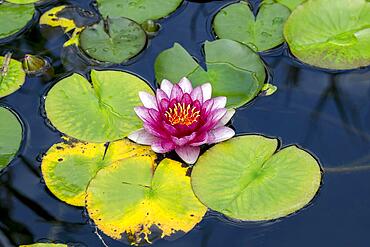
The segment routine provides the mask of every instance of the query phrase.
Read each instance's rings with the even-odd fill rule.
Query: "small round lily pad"
[[[246,2],[241,2],[239,3],[231,4],[220,11],[216,16],[213,24],[216,35],[220,38],[231,39],[247,45],[256,51],[264,51],[276,47],[284,42],[283,31],[283,27],[290,13],[289,8],[277,3],[266,3],[262,4],[258,12],[257,17],[256,18]]]
[[[291,15],[288,19],[284,28],[284,35],[292,53],[299,59],[305,63],[321,68],[339,70],[353,69],[370,65],[370,2],[367,0],[355,0],[351,1],[345,0],[310,0],[305,2],[293,11]]]
[[[206,59],[207,69],[204,70],[181,45],[175,43],[174,47],[164,51],[157,57],[155,64],[155,74],[158,83],[165,78],[175,83],[185,76],[190,78],[194,86],[200,85],[208,82],[212,84],[213,96],[227,96],[227,107],[239,107],[249,102],[259,93],[263,86],[266,77],[264,65],[259,56],[248,47],[233,40],[222,39],[205,43],[204,48]]]
[[[321,170],[317,160],[305,151],[295,146],[290,146],[277,151],[278,145],[278,140],[255,135],[247,135],[238,137],[216,145],[204,153],[199,159],[194,168],[191,176],[193,189],[198,198],[208,207],[222,213],[231,218],[246,221],[259,221],[276,219],[290,214],[300,209],[309,203],[317,193],[321,183]]]
[[[2,57],[0,55],[0,98],[8,95],[16,91],[17,90],[24,84],[25,80],[25,73],[23,70],[22,63],[16,60],[12,59],[8,56]]]
[[[155,153],[151,151],[150,147],[138,145],[127,140],[122,140],[113,142],[108,145],[100,143],[90,143],[67,141],[56,144],[49,149],[43,159],[41,168],[45,183],[49,190],[59,199],[69,204],[76,206],[85,206],[85,192],[88,184],[100,169],[109,165],[119,160],[134,156],[145,156],[152,157],[153,163],[156,158]]]
[[[155,168],[149,158],[145,157],[134,157],[117,162],[99,171],[95,178],[91,182],[87,190],[86,205],[89,215],[94,221],[98,228],[110,237],[120,240],[125,237],[133,244],[147,243],[158,238],[163,238],[174,234],[180,231],[186,233],[190,231],[203,217],[207,209],[195,196],[192,190],[190,182],[190,178],[187,174],[188,169],[178,162],[167,159],[164,160]]]
[[[145,32],[139,24],[127,18],[107,18],[99,23],[84,29],[80,35],[80,47],[91,57],[102,62],[121,63],[126,61],[140,53],[146,44],[147,37]]]
[[[22,4],[20,5],[25,4],[29,4],[39,2],[43,0],[6,0],[6,2],[17,4]]]
[[[0,29],[0,40],[6,38],[19,32],[31,21],[35,13],[35,9],[33,5],[29,4],[25,5],[21,5],[5,2],[0,4],[0,24],[1,22]]]
[[[14,114],[4,107],[0,107],[0,171],[8,165],[14,157],[18,151],[21,144],[22,138],[22,127],[19,120]]]
[[[118,140],[124,138],[130,133],[142,127],[142,122],[136,115],[134,111],[134,107],[142,105],[138,96],[139,91],[145,91],[149,93],[153,93],[151,88],[142,80],[135,76],[125,72],[115,71],[98,71],[92,70],[91,75],[91,83],[85,78],[78,74],[74,74],[58,82],[49,92],[46,97],[45,105],[47,116],[55,127],[63,133],[69,136],[83,141],[94,142],[104,142]]]
[[[97,0],[99,10],[103,17],[123,17],[128,18],[135,21],[140,24],[147,20],[154,20],[162,18],[167,16],[177,9],[179,7],[183,0],[125,0]]]

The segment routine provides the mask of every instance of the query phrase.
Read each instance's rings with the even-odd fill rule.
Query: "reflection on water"
[[[283,145],[296,143],[315,154],[319,157],[323,166],[334,172],[325,174],[323,187],[319,195],[309,207],[290,217],[277,221],[260,224],[245,223],[241,224],[231,223],[214,213],[209,213],[201,223],[187,235],[174,241],[159,241],[152,246],[188,247],[261,246],[307,247],[318,246],[334,246],[338,247],[359,246],[367,246],[370,241],[370,182],[370,170],[365,166],[370,164],[370,68],[346,73],[332,73],[316,70],[296,62],[279,48],[274,52],[267,52],[263,57],[272,75],[272,83],[280,88],[273,96],[261,97],[237,112],[234,125],[238,133],[260,133],[281,138]],[[0,100],[0,104],[9,106],[17,112],[23,119],[26,132],[26,139],[19,156],[0,178],[0,246],[10,247],[42,240],[54,240],[66,243],[72,243],[90,247],[104,246],[88,220],[82,209],[69,206],[57,200],[44,186],[40,173],[40,156],[52,145],[60,140],[60,134],[48,127],[45,120],[42,116],[41,99],[46,91],[55,81],[73,71],[85,73],[89,71],[90,65],[82,60],[73,64],[74,58],[62,64],[62,45],[67,38],[59,35],[57,39],[45,39],[35,26],[21,38],[0,46],[1,55],[12,50],[14,58],[20,59],[27,53],[49,57],[55,69],[55,78],[51,79],[39,78],[28,78],[23,88],[12,95]],[[160,35],[154,38],[138,60],[124,66],[112,66],[139,74],[154,86],[153,64],[156,56],[163,50],[172,46],[173,42],[179,42],[202,62],[201,44],[204,40],[212,39],[210,28],[211,14],[230,1],[210,1],[206,3],[187,2],[171,19],[162,20]],[[90,1],[76,1],[59,1],[63,3],[72,3],[91,10]],[[107,246],[121,246],[123,245],[100,234]],[[340,167],[348,167],[353,166],[358,168],[349,170]],[[67,58],[76,53],[68,50]],[[257,6],[259,1],[254,1],[252,6]]]

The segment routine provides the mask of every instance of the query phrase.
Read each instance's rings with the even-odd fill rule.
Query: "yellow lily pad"
[[[100,169],[109,165],[116,161],[135,156],[148,156],[153,163],[156,157],[149,147],[137,145],[125,139],[111,143],[108,145],[100,143],[74,142],[66,140],[65,142],[56,144],[51,147],[43,159],[41,169],[47,187],[57,198],[69,204],[76,206],[85,206],[85,193],[87,185]]]
[[[189,176],[187,175],[188,169],[178,162],[168,159],[163,160],[154,171],[151,158],[145,157],[134,157],[129,159],[119,161],[99,171],[96,176],[91,182],[87,190],[86,205],[89,215],[94,221],[98,228],[107,235],[117,240],[126,239],[133,244],[151,243],[153,240],[170,236],[178,232],[187,232],[194,228],[195,225],[200,222],[207,210],[207,208],[197,199],[192,190]]]

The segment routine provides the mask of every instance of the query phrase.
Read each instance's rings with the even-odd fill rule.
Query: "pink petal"
[[[236,111],[234,110],[236,109],[228,109],[225,115],[224,115],[216,126],[216,128],[219,127],[226,125],[232,118],[234,115]]]
[[[167,111],[168,108],[170,103],[168,99],[162,99],[159,104],[161,109],[161,112],[163,112]]]
[[[183,146],[175,149],[176,153],[180,156],[180,158],[188,164],[194,164],[197,160],[199,156],[200,152],[200,148],[198,147],[187,146]]]
[[[165,138],[167,137],[166,132],[163,131],[163,130],[156,128],[156,126],[152,124],[146,123],[144,123],[143,126],[146,131],[154,136],[161,138]]]
[[[171,137],[172,141],[178,146],[183,146],[187,144],[193,140],[196,136],[196,134],[194,131],[191,135],[182,137],[180,138],[178,138],[174,136]]]
[[[138,117],[144,121],[144,122],[148,122],[149,123],[153,121],[150,115],[149,114],[148,109],[142,106],[138,106],[140,107],[135,107],[134,110]]]
[[[211,144],[212,144],[224,141],[229,139],[233,137],[235,134],[234,130],[228,127],[219,127],[209,132],[208,143]]]
[[[203,133],[199,135],[194,139],[190,145],[193,146],[200,146],[207,143],[208,138],[208,134],[207,132],[203,132]]]
[[[179,85],[175,84],[172,89],[170,98],[171,100],[175,99],[176,101],[180,101],[183,95],[183,92]]]
[[[227,102],[227,98],[222,96],[218,97],[213,98],[214,103],[212,109],[226,108],[225,107]]]
[[[192,99],[190,95],[187,93],[185,93],[182,98],[181,103],[185,103],[183,104],[188,105],[192,103]]]
[[[201,86],[201,87],[203,94],[203,102],[205,102],[207,100],[211,99],[212,95],[212,87],[210,83],[206,83]]]
[[[175,147],[175,146],[172,142],[165,140],[156,140],[151,146],[152,150],[157,153],[166,153],[171,151],[176,148]]]
[[[129,135],[128,136],[129,139],[139,144],[146,145],[150,145],[154,142],[156,138],[145,130],[146,129],[140,129],[134,132]]]
[[[173,86],[173,85],[169,80],[163,79],[165,80],[162,80],[160,87],[160,89],[164,91],[167,95],[169,97],[170,97]]]
[[[164,99],[168,99],[169,101],[169,96],[161,89],[157,89],[156,92],[156,96],[157,102],[160,102]]]
[[[178,84],[184,93],[188,93],[190,94],[193,89],[191,82],[185,77],[183,78],[182,78]]]
[[[193,101],[197,100],[203,103],[203,94],[202,90],[200,86],[199,86],[194,89],[193,90],[190,95]]]
[[[139,91],[139,96],[141,101],[145,107],[150,109],[154,109],[158,110],[157,102],[156,98],[152,95],[146,92],[141,91],[140,93]]]
[[[205,101],[202,107],[202,114],[204,114],[208,115],[210,112],[212,108],[214,103],[213,99],[208,99],[210,100]]]

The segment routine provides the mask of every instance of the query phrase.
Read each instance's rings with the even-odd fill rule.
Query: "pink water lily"
[[[160,87],[156,92],[156,97],[146,92],[140,92],[139,96],[144,106],[135,107],[136,114],[140,117],[143,122],[143,128],[129,135],[128,138],[133,141],[145,145],[151,145],[152,150],[158,153],[166,153],[175,150],[182,160],[189,164],[194,164],[198,158],[200,151],[200,146],[204,144],[214,144],[232,138],[235,134],[234,130],[223,125],[228,123],[234,114],[236,110],[225,108],[227,100],[226,97],[219,97],[211,98],[212,92],[211,84],[207,83],[193,89],[191,82],[187,78],[183,78],[178,84],[173,84],[167,80],[163,80]]]

